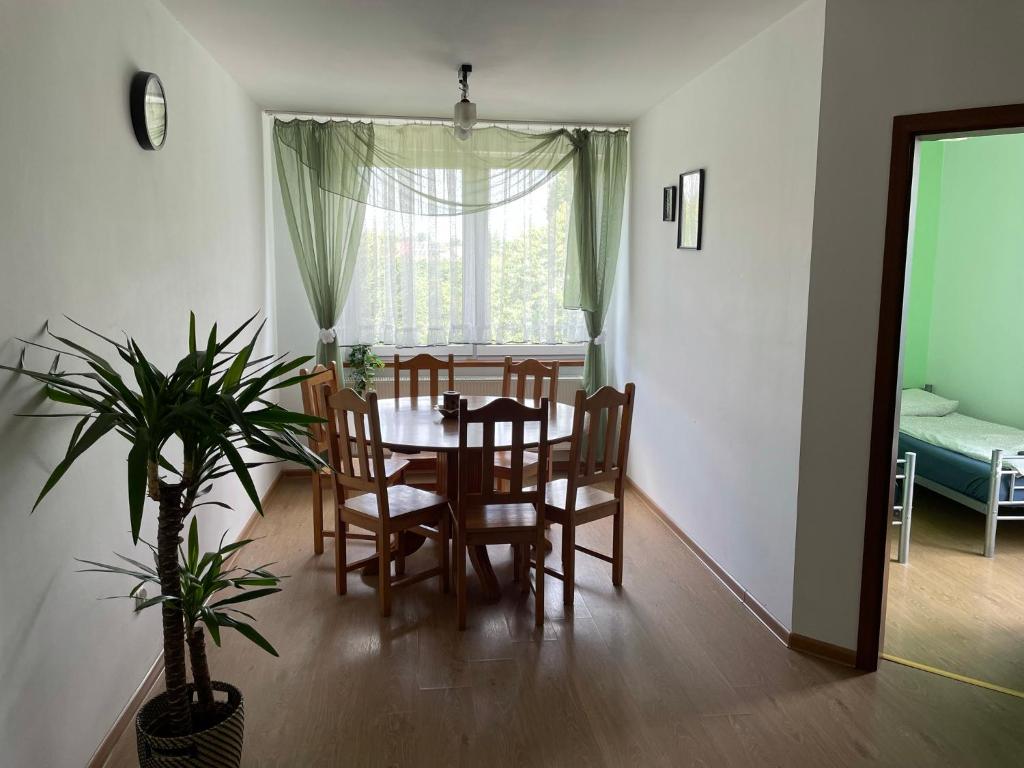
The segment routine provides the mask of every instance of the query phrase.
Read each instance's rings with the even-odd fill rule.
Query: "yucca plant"
[[[290,460],[317,469],[323,462],[306,447],[307,427],[319,419],[284,409],[268,399],[273,391],[302,381],[304,377],[289,375],[311,358],[279,356],[253,357],[265,321],[259,325],[248,342],[235,351],[227,349],[255,322],[256,314],[221,339],[214,324],[203,347],[197,344],[195,314],[190,315],[187,353],[169,373],[159,369],[127,333],[123,342],[116,341],[67,319],[109,346],[131,373],[125,378],[101,353],[45,329],[57,346],[21,340],[28,346],[57,353],[48,371],[25,368],[23,351],[17,367],[1,367],[42,383],[47,399],[77,409],[71,414],[38,414],[43,416],[64,415],[78,417],[66,453],[44,484],[33,511],[79,457],[111,431],[128,440],[127,473],[128,507],[132,538],[137,543],[147,495],[159,504],[156,546],[156,571],[160,585],[167,707],[166,736],[184,736],[192,732],[185,659],[185,624],[176,601],[183,600],[178,548],[185,518],[203,505],[224,503],[199,500],[219,477],[235,474],[258,511],[263,509],[249,470],[265,462],[249,462],[240,453],[245,448],[276,461]],[[66,356],[85,370],[65,371],[60,363]]]
[[[197,518],[192,516],[186,546],[178,546],[181,590],[181,598],[159,594],[154,597],[137,600],[136,613],[154,605],[162,605],[178,610],[184,625],[199,713],[205,715],[211,712],[215,704],[205,645],[204,624],[216,646],[220,646],[220,628],[232,629],[276,657],[278,651],[246,620],[253,621],[254,617],[236,606],[280,591],[280,578],[267,570],[273,563],[252,568],[224,568],[228,558],[253,540],[247,539],[225,544],[223,534],[216,551],[200,554]],[[91,566],[81,572],[101,572],[132,577],[138,582],[124,598],[137,599],[147,585],[161,586],[156,568],[134,559],[115,553],[127,566],[120,566],[85,560],[78,561]],[[157,548],[146,540],[140,539],[151,551],[155,563],[159,561]],[[226,590],[234,590],[233,594],[214,601],[216,595]]]

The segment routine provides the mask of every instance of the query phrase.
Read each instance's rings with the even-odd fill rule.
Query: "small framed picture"
[[[677,186],[665,186],[663,192],[663,221],[672,222],[676,221],[677,190]]]
[[[703,194],[705,172],[703,168],[680,174],[679,180],[679,213],[677,233],[677,248],[701,250]]]

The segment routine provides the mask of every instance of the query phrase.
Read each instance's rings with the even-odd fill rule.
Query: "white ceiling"
[[[474,65],[469,94],[479,105],[480,119],[525,119],[591,122],[629,122],[798,5],[799,0],[336,0],[164,0],[164,4],[264,108],[313,112],[406,116],[448,116],[458,96],[457,67],[465,61]]]

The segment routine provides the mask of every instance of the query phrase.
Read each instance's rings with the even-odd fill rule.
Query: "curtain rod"
[[[448,118],[346,114],[336,114],[302,111],[292,111],[264,109],[263,114],[276,117],[317,118],[332,120],[377,121],[410,122],[418,122],[444,124],[451,124],[452,120]],[[598,123],[516,120],[490,120],[478,120],[478,124],[487,126],[524,125],[558,128],[585,128],[611,130],[629,130],[630,126],[626,124],[610,124]]]

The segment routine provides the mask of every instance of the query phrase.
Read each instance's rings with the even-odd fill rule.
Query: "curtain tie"
[[[591,338],[590,341],[593,344],[599,346],[604,344],[605,338],[605,334],[603,330],[601,333],[596,336]]]
[[[319,331],[319,341],[325,345],[329,345],[335,342],[337,338],[336,331],[332,328],[321,328]]]

